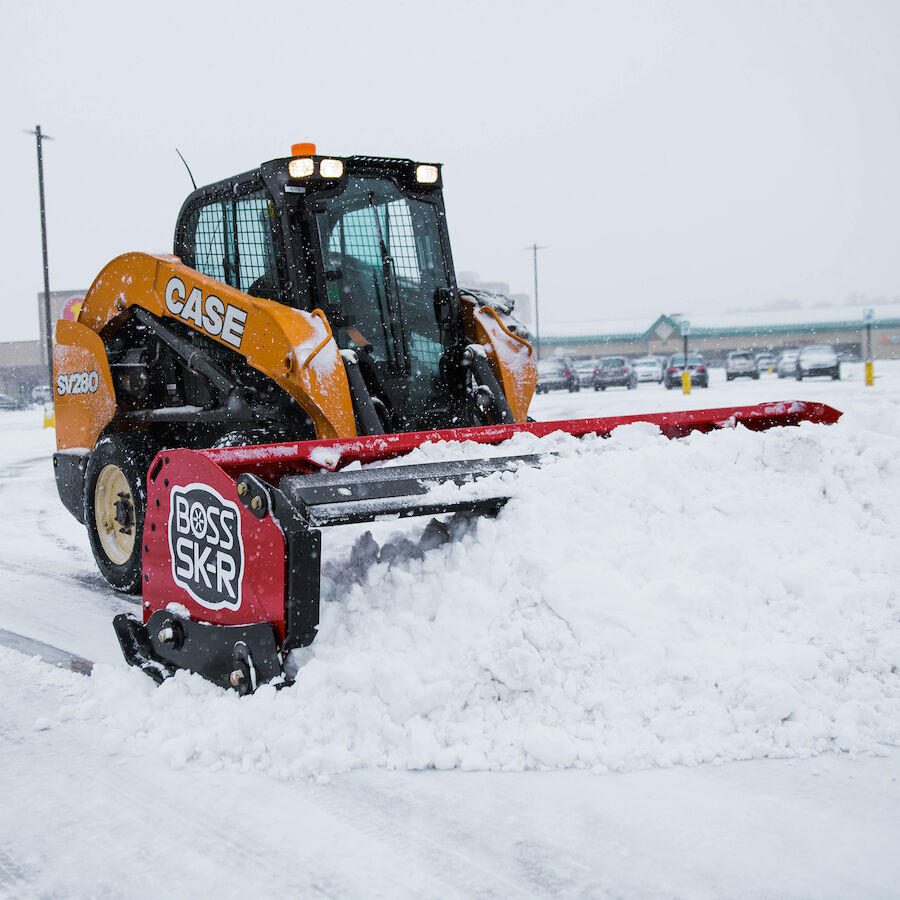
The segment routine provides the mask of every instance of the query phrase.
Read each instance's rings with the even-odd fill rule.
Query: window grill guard
[[[393,259],[393,272],[397,278],[413,282],[417,287],[420,281],[420,272],[411,213],[405,200],[400,199],[384,204],[348,211],[341,217],[332,233],[328,248],[330,253],[350,255],[372,266],[381,266],[381,255],[378,243],[378,228],[374,220],[377,215],[388,254]]]
[[[232,200],[217,200],[202,207],[196,213],[196,224],[193,230],[193,267],[200,272],[245,292],[275,299],[279,291],[276,258],[270,221],[273,211],[265,192],[260,191]]]
[[[225,281],[225,211],[223,202],[215,202],[202,207],[197,214],[197,222],[194,232],[194,243],[193,266],[196,270],[220,281]]]
[[[277,269],[272,237],[271,218],[273,214],[271,203],[262,191],[236,200],[233,207],[234,223],[234,237],[237,249],[238,275],[236,287],[245,292],[255,293],[264,291],[268,294],[277,290]]]

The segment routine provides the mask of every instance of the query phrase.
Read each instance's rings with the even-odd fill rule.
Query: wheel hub
[[[113,564],[122,565],[128,561],[134,551],[135,541],[135,524],[134,507],[131,488],[124,473],[118,466],[111,464],[104,467],[99,474],[95,487],[94,506],[97,531],[103,551]]]

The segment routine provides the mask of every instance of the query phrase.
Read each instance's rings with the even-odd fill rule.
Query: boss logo
[[[97,392],[99,385],[99,376],[96,370],[71,373],[61,373],[57,376],[56,389],[59,396],[84,394]]]
[[[165,301],[168,311],[183,320],[192,322],[198,328],[213,336],[217,336],[233,347],[240,348],[247,316],[247,311],[223,301],[211,293],[204,298],[199,287],[194,287],[188,296],[184,282],[174,275],[168,281],[165,292]]]
[[[223,498],[218,492],[203,484],[193,484],[173,487],[170,496],[170,510],[168,535],[173,577],[176,583],[185,590],[201,605],[210,609],[226,608],[237,610],[241,604],[241,591],[244,563],[239,511],[236,504]]]

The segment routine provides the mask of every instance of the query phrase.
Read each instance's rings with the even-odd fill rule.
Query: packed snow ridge
[[[884,404],[830,426],[806,424],[754,434],[741,428],[669,442],[647,423],[619,428],[610,439],[528,438],[518,450],[552,449],[553,458],[540,471],[525,467],[515,475],[514,497],[495,518],[387,523],[325,532],[321,628],[314,645],[293,655],[299,669],[294,687],[278,692],[268,686],[243,699],[183,672],[159,688],[137,670],[99,666],[91,680],[53,671],[43,677],[68,680],[69,702],[49,728],[71,728],[71,720],[101,721],[113,750],[160,755],[172,764],[264,770],[283,778],[318,776],[364,767],[512,770],[575,767],[601,772],[775,756],[807,756],[829,750],[864,751],[900,741],[900,553],[900,418],[897,406]],[[426,446],[408,461],[440,458],[448,449]]]

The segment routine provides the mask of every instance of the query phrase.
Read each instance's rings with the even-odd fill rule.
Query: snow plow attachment
[[[521,432],[543,437],[552,433],[609,436],[616,427],[637,422],[655,423],[668,438],[742,425],[754,431],[806,422],[832,424],[842,415],[827,405],[797,401],[740,407],[536,423],[525,423],[205,450],[173,449],[159,453],[149,467],[142,564],[142,622],[123,613],[113,621],[126,660],[160,682],[180,669],[192,670],[218,685],[247,693],[263,682],[288,683],[284,664],[289,653],[314,641],[319,619],[321,528],[380,519],[465,511],[488,514],[498,511],[509,497],[508,480],[488,476],[540,463],[540,456],[507,456],[364,468],[357,466],[398,458],[429,442],[450,441],[497,445]]]

